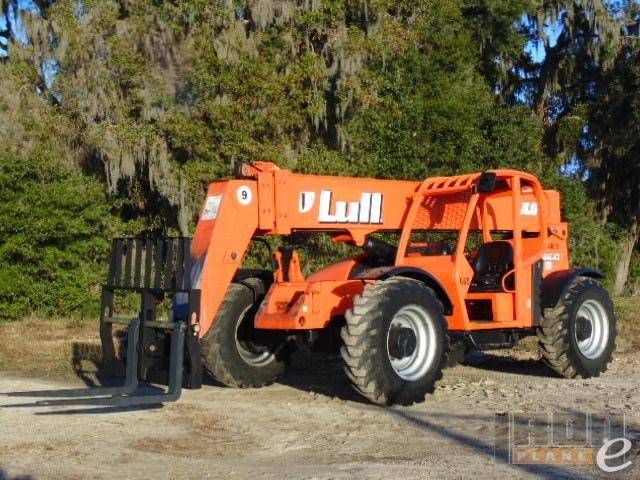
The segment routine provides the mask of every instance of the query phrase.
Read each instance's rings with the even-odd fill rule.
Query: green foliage
[[[0,319],[15,318],[34,313],[47,315],[94,314],[99,297],[98,285],[105,274],[107,223],[110,212],[101,186],[98,182],[68,168],[57,164],[50,158],[22,158],[0,153],[0,203],[4,207],[0,211]]]
[[[569,244],[571,265],[575,267],[582,267],[586,266],[600,270],[608,274],[605,281],[609,286],[612,281],[612,275],[618,255],[618,243],[621,231],[612,224],[599,224],[596,219],[596,203],[588,197],[582,184],[574,179],[559,177],[553,186],[562,192],[562,198],[563,216],[569,224]]]
[[[491,0],[235,0],[135,1],[61,0],[37,3],[40,8],[22,12],[27,42],[10,39],[9,61],[0,65],[1,200],[5,209],[0,215],[0,316],[13,318],[33,311],[48,314],[93,312],[111,234],[191,233],[208,182],[230,176],[237,161],[267,160],[299,172],[389,178],[419,178],[503,167],[529,171],[563,193],[564,215],[571,223],[573,262],[613,272],[618,258],[617,248],[629,228],[620,198],[638,193],[628,181],[619,196],[605,195],[601,188],[614,177],[602,180],[602,151],[630,166],[636,137],[624,134],[626,124],[635,122],[635,56],[616,56],[618,24],[601,2],[566,2]],[[311,270],[348,251],[319,236],[306,242],[305,267]],[[523,52],[529,40],[540,40],[548,56],[540,63]],[[562,20],[559,41],[553,46],[542,25]],[[266,261],[258,248],[247,261],[254,266]],[[619,168],[617,179],[632,179],[634,170]],[[301,247],[301,239],[295,236],[275,242]],[[627,100],[615,103],[618,92]]]
[[[55,315],[92,315],[96,313],[99,299],[99,283],[103,280],[113,221],[103,186],[98,178],[83,173],[79,167],[82,154],[69,141],[76,127],[72,119],[56,108],[48,104],[28,82],[35,74],[33,68],[17,53],[11,63],[0,66],[0,206],[0,319],[14,319],[32,314]]]
[[[597,155],[598,165],[592,169],[593,175],[589,183],[593,192],[597,194],[610,213],[607,218],[621,226],[637,229],[640,221],[640,191],[637,180],[640,173],[640,142],[635,133],[640,127],[640,52],[632,48],[625,48],[619,55],[615,65],[607,74],[590,109],[589,138]]]

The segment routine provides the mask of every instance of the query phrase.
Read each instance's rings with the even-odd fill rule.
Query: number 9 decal
[[[247,186],[243,186],[239,187],[236,193],[237,198],[238,202],[242,205],[248,205],[251,203],[252,199],[252,193],[251,189]]]

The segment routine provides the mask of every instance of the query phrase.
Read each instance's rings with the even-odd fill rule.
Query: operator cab
[[[514,258],[513,247],[509,241],[500,240],[484,243],[478,250],[473,260],[472,266],[474,273],[471,282],[469,292],[501,292],[506,290],[513,290],[514,286],[514,274],[508,275],[514,268]]]

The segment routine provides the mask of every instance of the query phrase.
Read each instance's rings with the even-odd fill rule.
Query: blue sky
[[[545,56],[545,48],[544,41],[540,40],[530,40],[525,47],[525,51],[531,54],[533,60],[538,63],[543,61]],[[556,24],[545,27],[545,32],[549,40],[550,47],[554,47],[562,30],[562,25],[560,19]],[[523,21],[527,18],[523,17]]]

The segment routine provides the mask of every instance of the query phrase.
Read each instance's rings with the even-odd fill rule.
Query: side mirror
[[[480,193],[490,193],[495,190],[497,181],[497,177],[496,173],[492,172],[483,172],[480,177],[478,181],[477,188]]]

